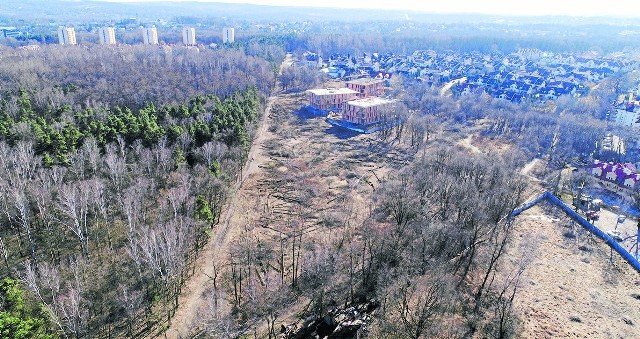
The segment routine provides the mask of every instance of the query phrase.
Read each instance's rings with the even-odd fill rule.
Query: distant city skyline
[[[431,0],[420,2],[413,0],[406,0],[386,1],[378,0],[364,1],[360,0],[352,1],[328,0],[319,1],[299,0],[228,0],[224,1],[214,0],[100,0],[112,2],[183,2],[187,1],[202,2],[229,3],[239,4],[244,3],[260,5],[283,6],[314,7],[358,8],[369,9],[391,9],[437,13],[466,14],[481,14],[515,16],[567,16],[590,17],[604,16],[615,17],[640,17],[640,2],[614,0],[610,1],[594,0],[548,0],[526,1],[482,0],[435,1]]]

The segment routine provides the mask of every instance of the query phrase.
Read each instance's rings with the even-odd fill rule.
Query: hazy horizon
[[[370,1],[354,1],[346,2],[338,0],[326,0],[319,3],[306,0],[301,1],[291,0],[228,0],[224,1],[210,0],[93,0],[96,1],[129,3],[156,2],[201,2],[247,4],[271,6],[312,7],[327,8],[377,9],[388,10],[408,10],[428,13],[449,14],[475,14],[509,16],[562,16],[585,17],[616,17],[631,18],[640,17],[640,4],[630,4],[625,1],[612,1],[604,2],[596,0],[578,1],[574,0],[564,1],[540,0],[535,2],[507,2],[495,0],[484,1],[464,0],[453,2],[438,2],[428,1],[417,4],[408,0],[398,0],[393,2],[376,0]]]

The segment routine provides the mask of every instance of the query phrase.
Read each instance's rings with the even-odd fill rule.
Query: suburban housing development
[[[529,48],[524,48],[510,54],[473,52],[461,53],[451,51],[419,50],[407,55],[388,53],[375,53],[366,52],[357,56],[335,54],[328,57],[323,70],[329,77],[337,79],[350,79],[356,77],[374,77],[379,74],[396,74],[415,79],[432,86],[439,87],[448,82],[452,82],[451,93],[457,96],[484,92],[495,98],[518,103],[554,100],[562,96],[582,97],[598,82],[618,72],[631,70],[637,65],[637,61],[621,57],[579,56],[568,53],[555,53]],[[313,54],[307,54],[307,62],[314,63],[323,57]]]
[[[624,163],[624,164],[609,162],[603,162],[596,159],[590,168],[590,173],[599,180],[600,184],[605,188],[615,193],[630,193],[637,186],[640,181],[640,175],[634,165],[630,163]]]

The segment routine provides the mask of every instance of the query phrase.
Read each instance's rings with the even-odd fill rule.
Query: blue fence
[[[584,228],[601,239],[615,251],[633,267],[640,273],[640,262],[617,242],[617,241],[592,224],[555,196],[549,192],[545,192],[533,200],[514,210],[510,216],[514,217],[537,204],[542,200],[546,200],[559,207],[572,219]]]

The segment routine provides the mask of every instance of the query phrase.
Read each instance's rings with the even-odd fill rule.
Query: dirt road
[[[171,321],[170,327],[166,332],[166,338],[189,338],[193,335],[193,331],[196,327],[206,306],[203,297],[205,293],[213,284],[213,280],[216,274],[215,264],[218,258],[222,257],[226,252],[226,248],[229,238],[231,229],[234,225],[231,221],[239,206],[238,192],[240,191],[245,180],[255,173],[265,161],[263,148],[270,123],[271,110],[278,94],[275,90],[273,95],[268,98],[264,113],[241,175],[233,188],[232,197],[223,210],[222,222],[217,227],[217,231],[213,237],[207,244],[197,259],[195,265],[195,272],[186,284],[179,298],[179,306]],[[287,55],[279,70],[291,64],[291,55]]]

